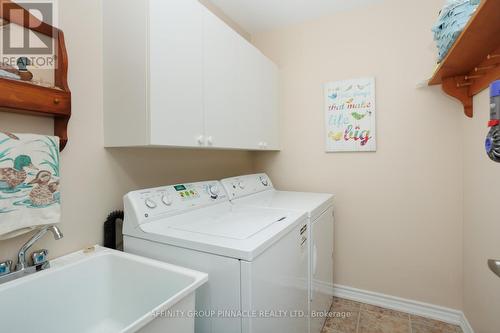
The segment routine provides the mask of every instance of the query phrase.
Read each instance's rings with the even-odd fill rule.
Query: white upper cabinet
[[[276,66],[252,45],[196,0],[107,0],[102,2],[104,7],[104,82],[105,146],[163,146],[263,150],[279,150],[278,115],[278,71]]]
[[[279,101],[279,73],[275,64],[263,55],[261,55],[259,64],[260,72],[258,80],[259,94],[258,103],[255,109],[258,110],[259,122],[261,128],[263,149],[271,150],[280,150],[280,137],[279,112],[280,108]]]
[[[156,145],[191,146],[199,145],[198,140],[204,134],[203,111],[203,70],[202,66],[203,44],[202,7],[198,2],[189,0],[150,0],[149,17],[149,97],[151,144]]]
[[[257,65],[258,53],[250,44],[211,12],[206,10],[204,24],[205,37],[204,50],[204,65],[205,73],[204,77],[205,123],[205,129],[213,144],[219,147],[228,148],[258,149],[259,138],[264,136],[259,133],[258,110],[255,109],[255,104],[258,97],[257,91],[262,88],[257,87],[259,74]]]

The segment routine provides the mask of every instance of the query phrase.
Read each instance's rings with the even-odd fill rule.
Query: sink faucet
[[[24,271],[27,267],[26,257],[26,253],[29,249],[33,245],[40,239],[49,231],[51,231],[56,241],[64,237],[59,228],[53,225],[51,226],[47,226],[43,228],[38,232],[29,240],[25,243],[19,251],[18,256],[18,262],[16,266],[16,271]]]

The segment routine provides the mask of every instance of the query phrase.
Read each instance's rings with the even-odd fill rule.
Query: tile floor
[[[463,333],[460,327],[453,325],[421,317],[379,307],[334,297],[330,317],[326,322],[324,327],[322,333]]]

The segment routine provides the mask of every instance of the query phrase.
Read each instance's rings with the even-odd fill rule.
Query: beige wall
[[[252,165],[251,153],[233,152],[157,149],[103,149],[103,123],[101,65],[101,19],[100,0],[59,0],[60,10],[60,25],[65,32],[70,62],[70,85],[73,95],[73,114],[69,129],[69,142],[62,154],[62,222],[61,227],[66,237],[56,242],[48,237],[34,249],[44,247],[50,250],[52,256],[58,256],[81,248],[87,245],[100,243],[102,239],[102,224],[110,210],[122,208],[122,196],[129,190],[179,182],[221,178],[251,171]],[[52,124],[48,119],[0,113],[0,125],[2,129],[18,132],[52,133]],[[0,242],[0,259],[14,258],[19,248],[28,236]]]
[[[416,84],[429,77],[434,67],[435,52],[430,29],[442,4],[442,0],[411,1],[389,0],[380,4],[291,27],[252,36],[252,41],[278,64],[282,71],[283,108],[282,127],[283,150],[279,153],[258,153],[256,169],[268,171],[277,186],[283,189],[336,192],[335,282],[340,284],[456,308],[462,308],[462,145],[461,121],[463,117],[458,104],[440,92],[439,88],[416,89]],[[378,151],[374,153],[346,153],[328,154],[324,153],[323,82],[375,75],[377,83]]]
[[[471,119],[463,118],[464,166],[464,305],[465,314],[477,333],[498,333],[500,326],[500,279],[489,270],[486,263],[488,259],[500,259],[500,220],[498,211],[500,196],[500,165],[489,160],[484,150],[484,140],[488,131],[486,124],[489,119],[489,96],[488,91],[484,91],[474,99],[474,107],[475,117]]]

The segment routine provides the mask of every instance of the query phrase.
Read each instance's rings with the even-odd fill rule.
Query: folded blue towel
[[[442,61],[449,51],[465,27],[481,1],[479,0],[448,0],[446,4],[441,11],[438,20],[432,29],[438,50],[438,62]]]

